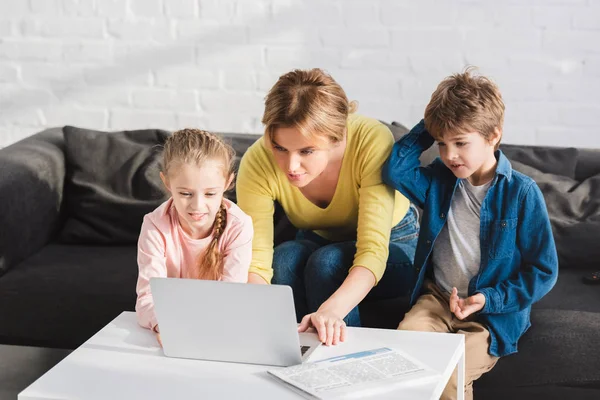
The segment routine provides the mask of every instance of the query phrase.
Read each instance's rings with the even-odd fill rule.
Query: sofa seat
[[[0,283],[0,343],[9,344],[22,344],[73,349],[79,346],[124,310],[134,311],[136,297],[135,288],[137,279],[136,246],[93,246],[50,244],[3,275]]]

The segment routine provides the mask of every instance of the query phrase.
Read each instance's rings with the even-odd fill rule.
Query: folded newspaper
[[[439,378],[439,373],[397,349],[385,348],[380,348],[331,358],[315,362],[311,362],[285,368],[271,370],[267,372],[305,397],[321,399],[337,399],[360,398],[392,391],[406,385],[415,385],[429,382]]]

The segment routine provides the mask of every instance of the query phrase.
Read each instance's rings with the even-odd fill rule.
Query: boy
[[[411,297],[412,307],[397,329],[461,333],[465,335],[466,368],[465,375],[465,399],[472,399],[472,382],[493,368],[499,357],[516,352],[518,340],[529,327],[531,305],[547,294],[556,282],[558,271],[558,259],[550,223],[542,193],[532,179],[512,169],[509,161],[498,148],[502,133],[504,106],[498,87],[484,76],[474,76],[468,68],[464,73],[448,77],[439,84],[426,108],[424,119],[394,145],[391,156],[383,166],[383,180],[424,210],[414,263],[419,276]],[[440,157],[426,167],[420,167],[419,156],[435,142],[439,143]],[[442,394],[442,399],[454,399],[457,394],[456,370]]]

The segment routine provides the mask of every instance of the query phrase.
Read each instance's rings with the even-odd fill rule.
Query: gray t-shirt
[[[490,186],[492,181],[480,186],[473,186],[467,179],[460,179],[447,216],[447,221],[436,240],[433,249],[432,258],[436,283],[443,290],[450,293],[453,287],[457,288],[460,297],[467,297],[469,280],[479,272],[481,258],[480,243],[480,213],[481,205]]]

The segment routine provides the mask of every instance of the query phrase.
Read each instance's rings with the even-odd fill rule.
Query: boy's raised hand
[[[464,319],[475,312],[480,311],[485,305],[486,300],[484,295],[482,293],[478,293],[465,299],[460,298],[456,287],[454,287],[450,296],[449,306],[452,313],[454,313],[460,320]]]

